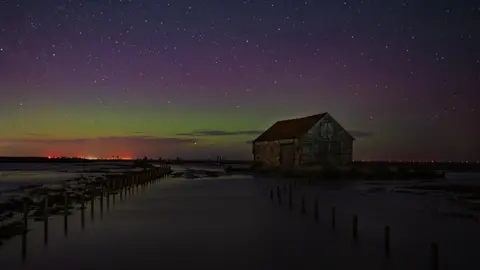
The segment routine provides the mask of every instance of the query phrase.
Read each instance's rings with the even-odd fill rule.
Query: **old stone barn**
[[[271,167],[277,167],[292,168],[320,164],[342,165],[352,162],[352,153],[354,137],[350,134],[328,113],[323,113],[301,118],[278,121],[253,141],[253,149],[254,161],[258,164]]]

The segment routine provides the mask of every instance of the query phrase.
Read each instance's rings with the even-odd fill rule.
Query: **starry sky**
[[[222,156],[226,158],[251,159],[251,147],[248,143],[277,120],[327,112],[356,137],[354,159],[392,160],[479,160],[480,49],[480,1],[409,0],[227,0],[189,1],[109,0],[0,0],[0,156],[135,156],[201,158]]]

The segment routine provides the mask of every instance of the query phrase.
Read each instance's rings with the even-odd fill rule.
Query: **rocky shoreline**
[[[140,172],[128,172],[121,174],[107,174],[90,178],[84,177],[79,178],[62,182],[55,185],[26,185],[9,192],[17,195],[0,203],[0,247],[2,242],[11,238],[28,232],[28,222],[30,218],[36,221],[42,221],[53,215],[70,215],[74,210],[83,208],[86,202],[93,201],[100,199],[103,203],[103,198],[120,193],[126,192],[136,186],[145,184],[171,173],[171,169],[168,165],[163,167],[145,169]]]

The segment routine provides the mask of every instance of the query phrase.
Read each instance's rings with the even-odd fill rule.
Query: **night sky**
[[[480,154],[480,48],[480,1],[457,1],[435,0],[417,1],[379,0],[348,1],[332,0],[249,0],[168,1],[128,0],[0,0],[0,156],[51,155],[80,156],[135,156],[201,158],[223,155],[227,158],[251,158],[251,146],[247,143],[277,120],[328,112],[357,138],[354,147],[354,159],[399,160],[480,160]]]

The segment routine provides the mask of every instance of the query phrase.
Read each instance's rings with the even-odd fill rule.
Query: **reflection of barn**
[[[354,138],[337,122],[327,113],[324,113],[301,118],[279,121],[277,122],[257,138],[253,142],[253,153],[255,162],[260,163],[267,166],[292,168],[304,165],[326,164],[340,165],[352,162],[352,151]]]

